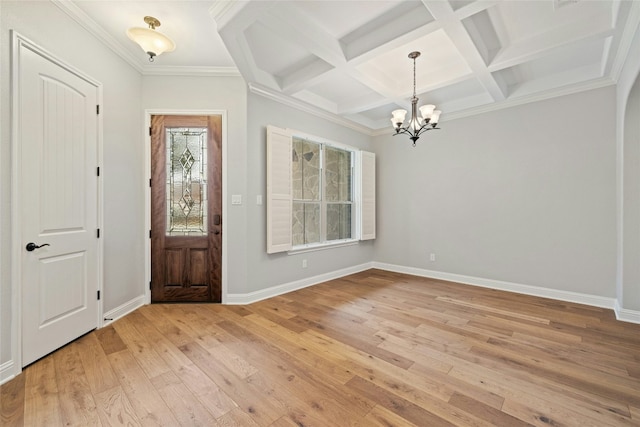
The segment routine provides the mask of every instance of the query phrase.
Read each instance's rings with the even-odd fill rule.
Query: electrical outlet
[[[302,268],[307,268],[307,259],[303,259],[302,262]]]
[[[431,262],[435,262],[436,260],[436,255],[435,253],[431,253],[430,256],[430,260]]]

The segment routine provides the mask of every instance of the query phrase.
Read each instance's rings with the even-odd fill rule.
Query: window
[[[267,252],[272,253],[326,246],[342,243],[375,238],[375,155],[350,147],[293,131],[269,126],[267,134]]]
[[[296,247],[340,240],[352,239],[353,181],[354,151],[338,148],[299,137],[293,135],[292,148],[292,186],[293,194],[292,217],[292,246]]]

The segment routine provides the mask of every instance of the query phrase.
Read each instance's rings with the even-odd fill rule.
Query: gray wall
[[[256,204],[256,195],[266,196],[266,125],[272,125],[292,129],[366,150],[372,151],[370,137],[257,95],[249,93],[248,100],[247,147],[247,233],[246,250],[248,271],[246,286],[238,292],[247,293],[357,265],[371,261],[373,257],[373,241],[361,242],[357,245],[292,255],[282,253],[270,255],[266,253],[266,203],[260,206]],[[302,269],[302,259],[307,259],[308,268]]]
[[[615,86],[603,88],[442,123],[442,129],[425,134],[414,149],[406,136],[380,136],[375,138],[378,157],[378,237],[375,247],[375,260],[398,265],[606,297],[615,297],[616,227],[615,207],[616,181],[615,136]],[[436,262],[429,261],[429,253],[436,253]]]
[[[1,114],[0,162],[1,222],[0,227],[1,275],[0,279],[1,309],[0,364],[11,359],[10,335],[11,325],[11,293],[10,248],[12,233],[10,226],[10,183],[11,179],[10,144],[10,29],[14,29],[60,58],[103,84],[104,158],[103,166],[104,188],[104,310],[108,311],[144,293],[144,240],[143,223],[144,194],[142,162],[144,153],[141,141],[142,117],[140,112],[142,76],[50,2],[12,1],[3,0],[0,21],[0,43],[1,83],[0,110]]]
[[[617,209],[618,213],[618,248],[619,252],[618,263],[618,300],[622,308],[632,310],[640,310],[640,54],[640,28],[638,28],[629,51],[636,54],[630,54],[622,70],[617,86],[617,123],[618,174],[619,186]]]

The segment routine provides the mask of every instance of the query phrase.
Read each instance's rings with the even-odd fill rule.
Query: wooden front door
[[[152,270],[151,302],[221,302],[222,220],[222,119],[220,115],[201,116],[153,115],[151,119],[151,225],[151,256]]]

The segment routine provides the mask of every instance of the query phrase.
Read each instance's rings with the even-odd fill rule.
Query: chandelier
[[[175,48],[175,42],[155,29],[161,25],[159,20],[150,16],[145,16],[144,21],[148,26],[148,28],[138,27],[134,27],[127,30],[127,34],[130,39],[138,44],[149,56],[149,61],[154,62],[155,57],[165,52],[172,52]]]
[[[413,60],[413,96],[411,100],[411,117],[407,125],[403,127],[407,111],[403,109],[399,109],[392,112],[392,117],[391,121],[395,131],[394,136],[400,134],[408,134],[413,143],[414,148],[421,134],[429,130],[440,129],[436,127],[438,122],[441,111],[435,109],[435,105],[427,105],[417,108],[418,99],[416,95],[416,69],[415,60],[420,56],[421,52],[414,51],[407,56]],[[418,109],[420,112],[420,118],[417,113]]]

